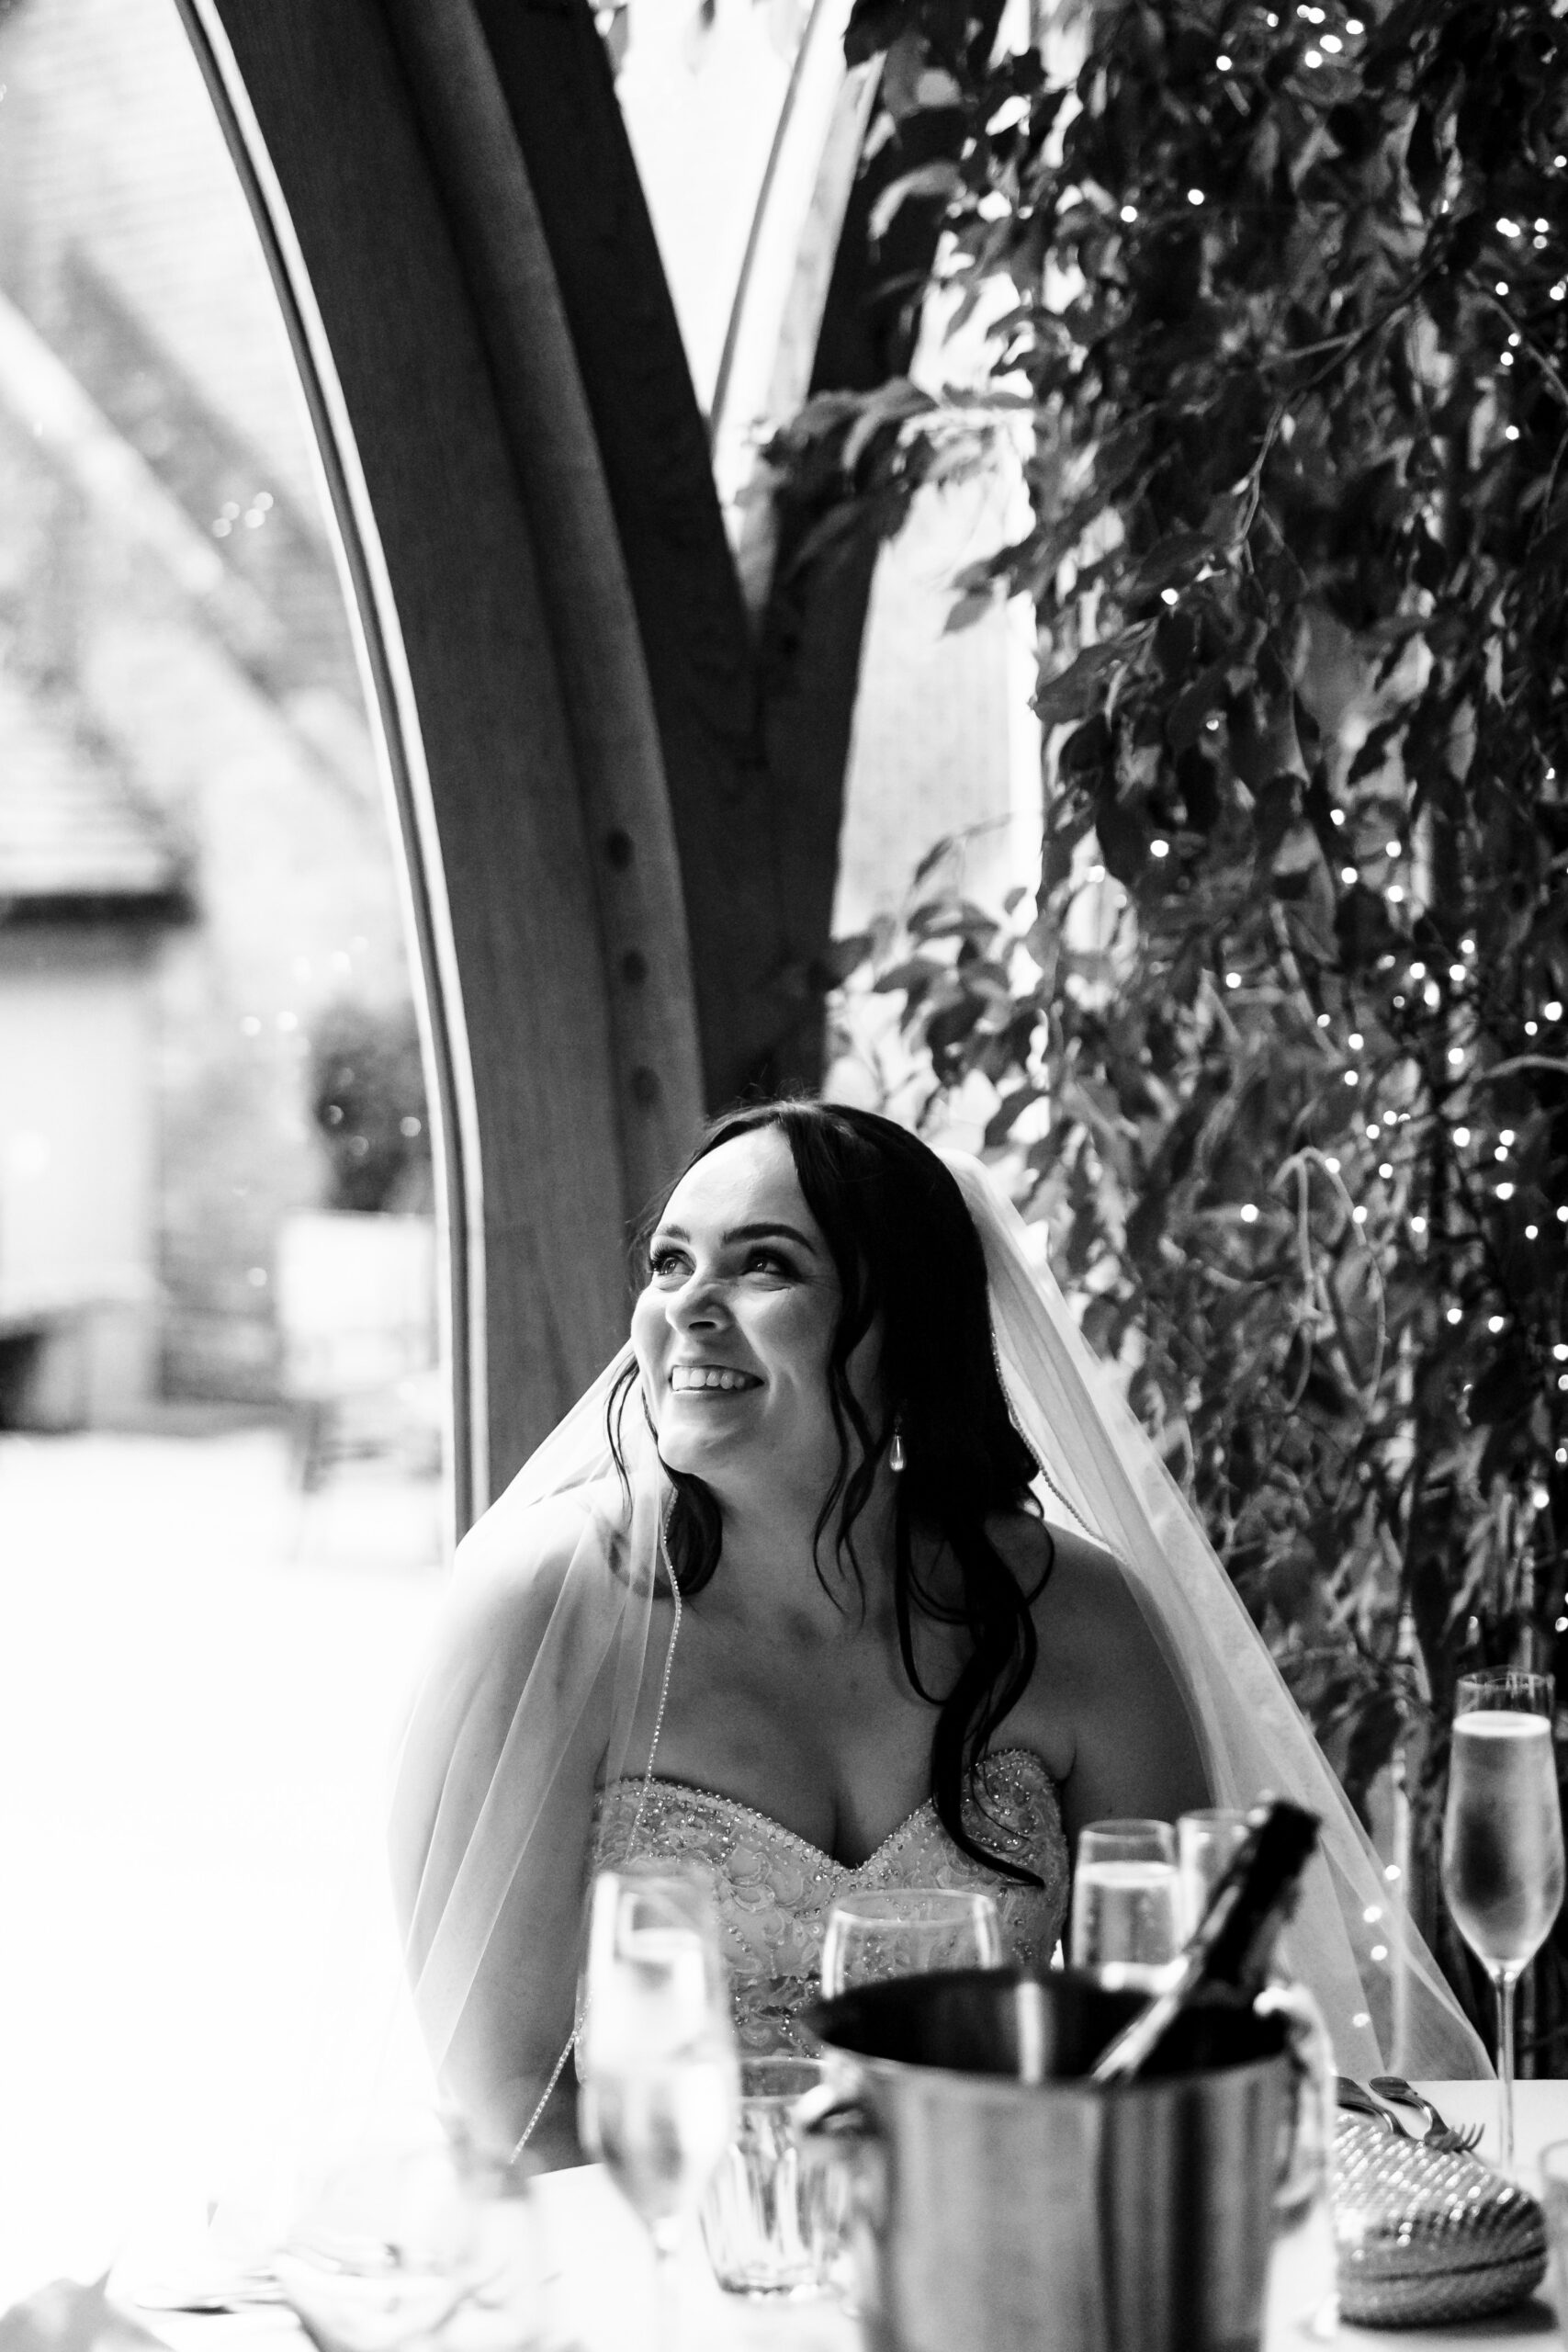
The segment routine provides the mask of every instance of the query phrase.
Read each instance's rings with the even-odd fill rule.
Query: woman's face
[[[840,1451],[829,1402],[829,1364],[842,1295],[829,1248],[803,1195],[786,1136],[778,1127],[761,1127],[729,1140],[700,1159],[675,1188],[650,1243],[650,1279],[633,1312],[632,1335],[661,1456],[669,1466],[704,1477],[720,1493],[742,1490],[748,1480],[775,1489],[784,1485],[818,1498],[835,1475]],[[854,1379],[856,1393],[871,1408],[863,1379]]]

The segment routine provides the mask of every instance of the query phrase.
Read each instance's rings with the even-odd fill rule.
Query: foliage
[[[329,1207],[347,1211],[408,1210],[429,1205],[431,1164],[423,1066],[412,1006],[378,1007],[345,999],[321,1011],[311,1024],[310,1089],[310,1110],[328,1154],[332,1182]]]
[[[931,97],[965,117],[941,275],[957,318],[989,321],[985,380],[949,394],[905,384],[808,408],[778,445],[780,464],[838,462],[848,496],[840,526],[896,527],[919,485],[976,464],[1025,419],[1031,528],[961,579],[955,627],[1002,594],[1032,596],[1040,620],[1046,805],[1038,900],[1000,920],[927,878],[897,944],[858,942],[928,1062],[932,1104],[988,1080],[989,1145],[1008,1159],[1027,1213],[1050,1220],[1059,1265],[1185,1486],[1359,1804],[1397,1754],[1416,1798],[1416,1910],[1437,1928],[1431,1855],[1455,1676],[1479,1660],[1554,1663],[1568,1623],[1568,1334],[1563,1315],[1568,1208],[1568,718],[1562,621],[1568,569],[1568,18],[1542,0],[1403,0],[1354,14],[1337,0],[1277,11],[1251,0],[1106,0],[1087,17],[1075,76],[1054,81],[1040,52],[976,59],[955,0],[863,0],[851,43],[890,46],[895,115]],[[1542,2031],[1563,2007],[1545,1984]]]

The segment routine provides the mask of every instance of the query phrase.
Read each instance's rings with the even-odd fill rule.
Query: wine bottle
[[[1250,1998],[1265,1983],[1275,1939],[1304,1868],[1317,1844],[1318,1816],[1281,1799],[1268,1805],[1235,1854],[1182,1955],[1178,1973],[1105,2048],[1089,2073],[1097,2085],[1126,2081],[1141,2071],[1176,2018],[1197,1998],[1214,1987],[1225,1987]]]

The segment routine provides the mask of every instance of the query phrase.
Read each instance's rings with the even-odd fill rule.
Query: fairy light
[[[1504,1147],[1512,1147],[1516,1139],[1516,1131],[1506,1128],[1499,1131],[1499,1142]]]
[[[1227,971],[1224,977],[1226,989],[1239,989],[1242,984],[1242,976],[1236,971]]]
[[[1449,1049],[1447,1055],[1447,1061],[1450,1067],[1458,1067],[1463,1064],[1464,1057],[1463,1048],[1456,1046]]]
[[[1554,999],[1545,1003],[1542,1008],[1543,1016],[1547,1021],[1555,1023],[1562,1017],[1562,1006],[1561,1001]]]
[[[1341,1162],[1337,1156],[1330,1155],[1325,1158],[1324,1164],[1328,1172],[1337,1176],[1341,1172]]]
[[[1457,986],[1462,984],[1468,976],[1462,964],[1455,963],[1449,967],[1449,976],[1450,982]]]
[[[1404,903],[1405,895],[1403,886],[1395,883],[1388,887],[1386,897],[1391,904],[1399,905]]]
[[[1528,1020],[1524,1024],[1524,1033],[1526,1036],[1534,1038],[1539,1033],[1539,1024],[1533,1020]]]
[[[1258,1206],[1251,1203],[1242,1204],[1240,1215],[1242,1222],[1248,1224],[1254,1223],[1258,1216]]]
[[[1357,1204],[1352,1210],[1352,1220],[1359,1226],[1367,1221],[1368,1212],[1364,1205]]]
[[[1316,1017],[1316,1026],[1321,1029],[1325,1029],[1330,1026],[1331,1017],[1328,1012],[1325,1012],[1319,1013]]]
[[[1156,838],[1150,844],[1152,856],[1162,859],[1169,854],[1169,843],[1164,840]]]
[[[1123,223],[1131,224],[1136,221],[1139,217],[1137,208],[1131,204],[1125,204],[1121,208],[1119,217]]]
[[[1341,868],[1341,881],[1348,886],[1354,884],[1358,878],[1358,872],[1356,867],[1347,865]]]
[[[1359,1072],[1351,1070],[1345,1072],[1344,1082],[1348,1087],[1354,1088],[1359,1085]]]
[[[1411,1232],[1418,1237],[1425,1235],[1427,1227],[1427,1221],[1424,1215],[1417,1213],[1411,1216],[1409,1222]]]
[[[1462,1148],[1468,1145],[1471,1139],[1471,1130],[1465,1125],[1457,1125],[1453,1132],[1453,1139],[1456,1146]]]
[[[1568,1344],[1560,1342],[1553,1345],[1551,1351],[1554,1360],[1560,1362],[1568,1362]]]
[[[1506,1319],[1501,1314],[1494,1314],[1488,1320],[1488,1331],[1495,1336],[1505,1329]]]
[[[1446,1312],[1446,1320],[1451,1326],[1457,1326],[1462,1319],[1461,1310],[1456,1306],[1450,1306]]]
[[[1392,1178],[1394,1172],[1392,1163],[1385,1162],[1380,1164],[1377,1171],[1380,1178],[1386,1181]]]
[[[1539,1232],[1539,1227],[1532,1223],[1525,1227],[1525,1238],[1532,1241],[1538,1238]]]

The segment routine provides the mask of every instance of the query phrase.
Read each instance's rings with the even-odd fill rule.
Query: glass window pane
[[[254,233],[173,0],[19,0],[0,22],[0,1764],[14,1864],[0,1995],[12,2036],[2,2199],[26,2287],[138,2222],[125,2201],[181,2182],[189,2211],[243,2176],[293,2115],[326,2006],[322,1975],[357,1859],[375,1871],[374,1817],[395,1715],[442,1566],[444,1373],[436,1350],[436,1247],[424,1090],[392,844],[293,368]]]

